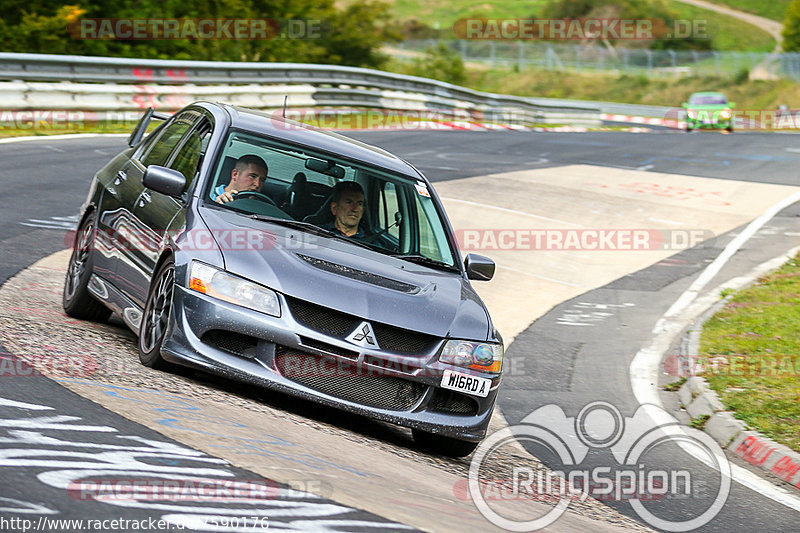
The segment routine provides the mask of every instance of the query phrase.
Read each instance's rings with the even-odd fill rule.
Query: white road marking
[[[26,226],[43,229],[66,230],[71,229],[74,225],[67,227],[60,225],[50,224],[21,222],[18,224]]]
[[[758,218],[754,220],[738,235],[730,242],[720,254],[702,273],[671,307],[659,322],[663,321],[678,314],[687,308],[697,296],[699,292],[715,277],[728,261],[754,234],[780,211],[796,202],[800,201],[800,190],[774,205]],[[653,332],[658,333],[658,324]]]
[[[715,290],[703,297],[698,298],[699,292],[713,279],[732,256],[763,226],[781,210],[800,200],[800,192],[796,192],[771,207],[748,225],[746,229],[736,236],[659,320],[653,329],[654,337],[650,345],[637,353],[630,365],[630,379],[635,398],[641,404],[653,404],[663,408],[657,389],[658,379],[658,370],[663,354],[669,347],[672,340],[683,328],[688,321],[700,315],[717,297],[719,291]],[[800,512],[800,499],[795,496],[735,464],[731,464],[732,479],[764,496]],[[763,265],[775,268],[787,259],[782,256]],[[697,454],[696,450],[682,446],[686,452],[703,462],[703,457]],[[655,422],[668,422],[664,420]]]
[[[77,228],[78,219],[78,215],[71,215],[69,216],[55,216],[48,219],[36,219],[34,218],[28,219],[24,222],[19,222],[19,224],[27,226],[48,229],[65,229],[67,230]]]
[[[45,145],[45,148],[58,153],[64,153],[65,151],[61,149],[49,145]]]

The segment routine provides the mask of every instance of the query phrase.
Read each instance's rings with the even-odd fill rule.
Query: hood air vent
[[[393,290],[410,294],[414,294],[419,292],[420,288],[414,285],[387,278],[376,274],[359,270],[317,258],[297,253],[296,255],[311,265],[322,270]]]

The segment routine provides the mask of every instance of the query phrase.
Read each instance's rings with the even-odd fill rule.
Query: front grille
[[[442,389],[437,389],[429,405],[430,409],[434,411],[472,416],[477,414],[478,408],[477,402],[469,396],[453,391]]]
[[[340,348],[330,344],[306,337],[300,335],[300,340],[303,345],[322,351],[351,359],[357,359],[359,355],[358,352],[353,351]]]
[[[301,300],[287,296],[286,298],[291,312],[296,321],[307,327],[331,336],[343,338],[349,335],[364,319]],[[440,340],[434,336],[410,330],[375,322],[370,322],[381,350],[403,353],[414,354],[427,352]]]
[[[375,408],[402,411],[409,410],[418,402],[427,386],[398,378],[379,375],[370,375],[369,370],[361,370],[356,366],[341,360],[318,356],[280,346],[276,350],[276,366],[284,377],[316,391],[344,400]]]
[[[247,358],[253,358],[256,356],[257,338],[246,335],[224,330],[209,330],[202,336],[201,341],[223,351]]]
[[[409,353],[419,353],[427,351],[439,340],[436,337],[405,329],[395,327],[379,323],[374,323],[373,327],[378,343],[382,349],[390,351]]]
[[[336,337],[346,337],[360,324],[361,320],[356,317],[342,313],[298,299],[286,297],[291,312],[296,321],[310,328],[327,334]]]

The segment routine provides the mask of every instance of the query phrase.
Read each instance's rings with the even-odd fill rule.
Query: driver
[[[252,191],[260,191],[266,179],[268,171],[268,167],[265,161],[261,157],[254,155],[244,155],[238,159],[231,173],[230,183],[227,185],[220,185],[212,191],[211,199],[222,204],[233,201],[235,195],[241,192]]]

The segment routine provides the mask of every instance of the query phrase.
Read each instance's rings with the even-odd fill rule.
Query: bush
[[[740,69],[736,74],[733,79],[733,81],[736,85],[740,85],[748,82],[750,73],[748,69]]]
[[[784,40],[782,46],[784,52],[800,52],[800,0],[793,0],[786,12],[782,34]]]

